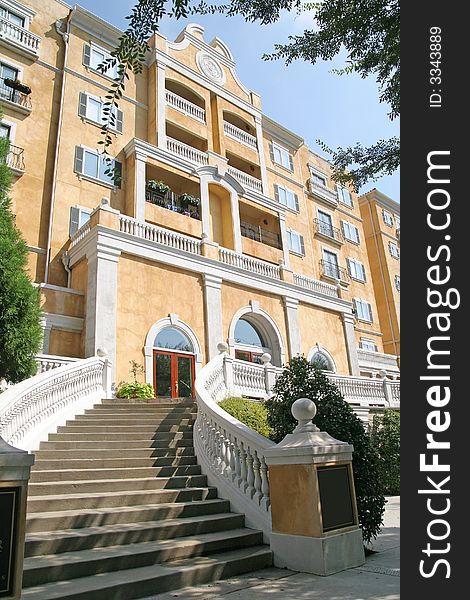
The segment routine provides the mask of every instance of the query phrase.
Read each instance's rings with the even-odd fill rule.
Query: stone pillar
[[[316,413],[316,406],[310,399],[302,398],[293,403],[292,412],[299,424],[292,434],[287,435],[280,443],[264,452],[269,469],[272,528],[270,545],[274,555],[274,563],[278,567],[322,575],[329,575],[350,568],[357,567],[365,562],[361,530],[359,526],[352,468],[352,456],[353,448],[350,444],[332,438],[328,433],[321,431],[311,422]]]
[[[165,64],[157,63],[157,126],[157,147],[166,150],[166,98],[165,83],[166,69]]]
[[[298,308],[299,302],[297,299],[289,297],[284,297],[285,312],[289,349],[289,354],[290,358],[302,353],[301,342],[301,337],[298,319]]]
[[[206,238],[210,241],[212,241],[211,229],[210,220],[210,209],[209,190],[208,181],[207,177],[201,175],[200,180],[200,187],[201,209],[202,233],[206,235]]]
[[[234,243],[234,250],[241,254],[243,251],[242,246],[241,231],[240,227],[239,204],[239,199],[238,194],[232,190],[230,199],[231,203],[231,209],[232,231]]]
[[[41,326],[43,330],[43,334],[42,351],[45,354],[49,354],[50,335],[52,330],[52,324],[46,320],[43,316],[40,320]]]
[[[137,220],[141,221],[145,221],[145,199],[146,177],[146,166],[147,158],[146,154],[139,152],[135,152],[135,170],[134,193],[134,215]]]
[[[267,173],[263,139],[262,122],[262,116],[255,116],[256,130],[256,134],[260,166],[262,184],[263,194],[266,196],[271,197],[269,193]]]
[[[27,489],[31,466],[34,462],[34,454],[29,454],[23,450],[12,447],[0,437],[0,516],[2,522],[0,536],[0,595],[7,600],[18,600],[21,596],[23,569],[26,512]]]
[[[112,365],[113,381],[115,377],[116,361],[116,329],[118,264],[120,251],[107,247],[98,245],[87,255],[88,263],[88,278],[86,316],[85,357],[95,356],[98,349],[106,349]]]
[[[342,317],[345,337],[346,348],[350,370],[350,374],[353,376],[360,376],[360,370],[357,352],[354,328],[354,315],[350,313],[342,313]]]
[[[210,360],[219,354],[218,345],[223,338],[222,323],[222,311],[221,290],[222,278],[207,274],[203,274],[205,312],[207,360]]]
[[[282,245],[284,266],[286,269],[290,270],[291,266],[290,265],[290,257],[288,241],[286,225],[286,215],[282,212],[278,212],[279,217],[280,229]]]

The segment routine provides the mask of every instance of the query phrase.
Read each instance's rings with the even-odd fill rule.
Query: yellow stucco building
[[[143,73],[131,78],[115,115],[114,140],[109,150],[123,176],[118,186],[108,177],[98,144],[104,99],[114,76],[112,70],[105,75],[96,69],[113,48],[122,32],[85,10],[57,0],[0,0],[0,102],[3,112],[0,132],[12,142],[8,161],[16,175],[11,195],[18,225],[30,249],[30,276],[41,287],[44,315],[44,354],[74,358],[91,356],[105,347],[114,364],[114,381],[129,380],[129,360],[144,364],[146,379],[161,397],[191,395],[195,376],[202,365],[218,353],[218,343],[226,342],[232,357],[259,363],[267,352],[278,367],[300,352],[340,375],[376,377],[383,370],[396,379],[399,342],[380,314],[387,297],[375,283],[380,259],[370,258],[374,234],[364,210],[372,204],[332,181],[330,164],[309,149],[303,139],[263,114],[260,97],[241,83],[231,51],[219,38],[206,42],[202,26],[188,25],[174,42],[155,34]],[[394,230],[382,232],[382,238],[394,238]],[[399,299],[393,288],[395,311]]]

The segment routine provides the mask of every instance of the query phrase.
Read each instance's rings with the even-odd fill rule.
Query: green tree
[[[390,105],[389,118],[393,119],[399,115],[400,88],[400,58],[399,54],[400,10],[399,0],[324,0],[320,2],[304,2],[297,0],[233,0],[227,2],[208,3],[191,0],[138,0],[129,18],[129,26],[112,55],[111,63],[120,63],[118,76],[107,97],[108,105],[106,109],[110,122],[105,122],[102,132],[104,137],[100,142],[106,148],[113,142],[108,127],[114,118],[110,108],[117,105],[124,92],[128,71],[141,73],[147,50],[147,40],[158,28],[159,22],[164,15],[180,18],[193,14],[208,14],[221,13],[229,17],[241,14],[247,22],[258,22],[264,25],[277,22],[285,11],[312,11],[312,27],[304,31],[301,35],[289,36],[287,43],[275,45],[273,53],[262,56],[267,60],[283,59],[287,65],[298,58],[315,64],[319,60],[331,60],[344,49],[346,53],[346,63],[343,69],[335,70],[337,74],[357,73],[362,77],[375,77],[379,92],[379,100]],[[351,181],[357,189],[366,182],[394,172],[399,167],[399,137],[393,137],[388,140],[380,140],[368,147],[357,144],[333,150],[323,142],[319,141],[324,151],[330,154],[334,168],[334,178],[344,183]]]
[[[354,446],[353,461],[353,468],[359,518],[364,541],[368,543],[380,532],[384,510],[385,500],[382,489],[379,468],[379,458],[362,424],[335,384],[331,382],[325,374],[303,357],[299,356],[293,358],[276,382],[273,397],[264,402],[268,412],[268,424],[274,430],[273,440],[279,442],[296,427],[297,423],[291,412],[291,406],[298,398],[306,397],[316,402],[317,410],[314,422],[321,430],[325,431],[337,439],[348,442]]]
[[[382,414],[374,416],[371,432],[371,442],[378,454],[379,460],[380,474],[384,493],[390,495],[400,495],[400,412],[388,409]]]
[[[27,274],[28,248],[15,224],[15,218],[12,212],[8,195],[12,178],[11,171],[7,164],[7,157],[9,149],[8,139],[0,139],[0,378],[15,383],[35,374],[36,370],[35,354],[39,351],[42,340],[42,329],[40,325],[41,313],[38,290],[34,288]]]

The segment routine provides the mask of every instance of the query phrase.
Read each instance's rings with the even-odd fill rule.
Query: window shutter
[[[74,171],[78,173],[83,173],[84,154],[84,150],[81,146],[76,146],[75,151]]]
[[[341,185],[338,182],[336,185],[336,189],[339,203],[340,202],[343,202],[342,191]]]
[[[116,112],[116,117],[115,128],[118,133],[122,133],[123,129],[123,111],[122,111],[118,109]]]
[[[350,258],[346,258],[347,262],[348,272],[351,277],[355,276],[354,275],[352,267],[352,262]]]
[[[371,305],[368,303],[366,303],[367,308],[368,312],[368,314],[370,322],[373,322],[372,309]]]
[[[280,202],[279,189],[278,185],[276,184],[274,184],[274,196],[276,201],[279,202]]]
[[[274,155],[274,151],[272,143],[269,143],[269,149],[271,161],[274,163],[275,162]]]
[[[79,225],[80,212],[78,208],[74,207],[70,207],[70,217],[69,236],[71,237],[78,231]]]
[[[114,166],[115,172],[117,178],[117,182],[115,182],[115,186],[116,184],[118,188],[121,188],[122,170],[122,163],[119,163],[121,162],[115,160],[114,162]]]
[[[304,237],[301,235],[299,235],[300,244],[301,248],[301,253],[304,257],[305,256],[305,252]]]
[[[355,231],[356,240],[359,245],[360,241],[359,231],[357,227],[354,227]]]
[[[85,43],[83,50],[83,64],[86,66],[90,66],[91,62],[91,49],[90,45],[86,44]]]
[[[289,152],[289,161],[290,169],[293,173],[294,170],[294,166],[293,157]]]
[[[80,92],[79,97],[79,116],[84,117],[86,117],[87,109],[87,94],[85,93]]]
[[[300,212],[300,209],[298,195],[294,193],[295,204],[295,208],[297,212]]]

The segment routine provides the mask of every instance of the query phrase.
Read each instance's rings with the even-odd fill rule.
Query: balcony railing
[[[242,221],[240,223],[241,235],[245,237],[270,246],[278,249],[282,249],[281,235],[274,232],[269,231],[254,224]]]
[[[0,100],[3,100],[11,102],[29,111],[32,109],[32,105],[31,101],[30,96],[12,88],[6,85],[4,78],[0,78]]]
[[[226,121],[223,122],[225,136],[226,135],[252,148],[257,149],[257,141],[256,137],[244,131],[238,127]]]
[[[344,237],[342,231],[338,228],[337,228],[326,222],[316,218],[313,220],[315,227],[315,232],[319,235],[323,236],[339,244],[344,244]]]
[[[200,122],[205,124],[205,110],[182,97],[166,89],[166,101],[169,106],[182,113]]]
[[[321,272],[322,276],[325,277],[336,280],[338,280],[344,283],[350,283],[350,278],[348,273],[345,268],[340,266],[334,262],[322,259],[320,262]]]
[[[208,156],[206,153],[184,143],[169,137],[167,137],[167,150],[193,163],[200,165],[208,165]]]
[[[39,55],[40,37],[34,34],[28,30],[11,22],[3,17],[0,17],[0,38],[8,41],[28,52],[37,56]]]
[[[24,155],[24,149],[10,144],[9,150],[6,158],[6,162],[9,167],[17,171],[24,172],[25,168]]]
[[[309,183],[310,192],[314,195],[327,202],[334,207],[338,206],[338,198],[337,193],[332,191],[326,187],[318,183],[314,180],[310,178]]]
[[[198,206],[183,206],[178,195],[171,191],[166,193],[164,195],[153,190],[147,188],[145,194],[146,201],[166,209],[198,219],[200,218]]]
[[[318,293],[335,298],[339,297],[338,296],[338,291],[336,286],[323,282],[295,273],[293,274],[294,284]]]
[[[231,250],[224,248],[219,248],[219,260],[224,263],[230,266],[237,267],[255,274],[279,280],[281,279],[280,271],[280,267],[271,263],[245,255],[240,254]]]
[[[262,181],[248,174],[233,167],[229,167],[227,172],[231,175],[245,187],[246,187],[259,192],[262,193]]]

